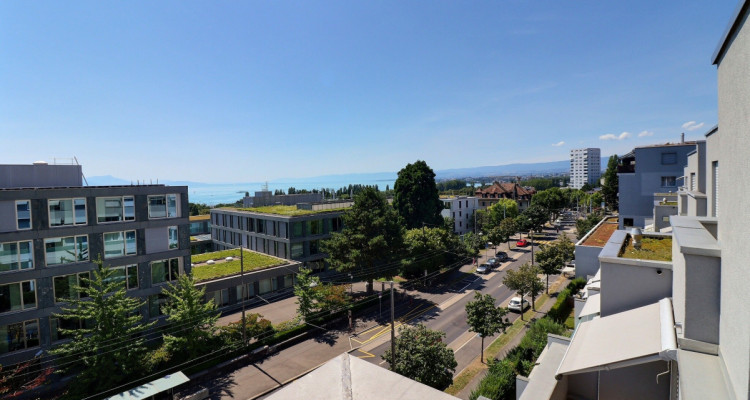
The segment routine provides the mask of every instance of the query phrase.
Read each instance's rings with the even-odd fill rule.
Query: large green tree
[[[508,270],[503,278],[503,284],[512,290],[516,291],[522,299],[525,294],[531,295],[532,299],[531,304],[533,309],[535,309],[535,298],[544,288],[544,283],[538,278],[538,274],[542,272],[540,270],[537,266],[533,266],[529,263],[525,263],[516,270]],[[521,317],[523,320],[523,313],[521,313]]]
[[[500,222],[499,229],[499,235],[502,242],[507,242],[509,252],[510,250],[510,244],[509,240],[511,236],[515,234],[518,230],[518,226],[514,218],[507,218]]]
[[[502,198],[498,202],[487,208],[487,211],[491,227],[498,227],[502,220],[508,218],[515,218],[519,213],[518,203],[512,199]]]
[[[548,215],[552,215],[552,219],[555,219],[566,205],[566,198],[563,192],[557,186],[549,189],[539,192],[532,197],[532,204],[538,205],[547,210]]]
[[[322,283],[320,279],[316,276],[311,276],[311,269],[303,268],[299,270],[294,288],[294,293],[297,299],[298,311],[298,316],[306,320],[310,319],[322,311],[329,310],[345,306],[349,303],[350,299],[345,287]]]
[[[391,365],[391,370],[416,381],[440,390],[447,388],[452,382],[453,374],[457,365],[454,353],[442,340],[446,333],[428,329],[425,325],[419,324],[415,326],[402,326],[399,330],[399,335],[396,339],[396,360],[395,365]],[[390,349],[383,354],[382,358],[390,363],[392,354]]]
[[[145,302],[137,298],[126,295],[125,282],[124,277],[115,270],[104,266],[99,259],[91,278],[81,277],[81,284],[73,286],[75,297],[66,300],[67,304],[62,307],[62,312],[53,316],[79,324],[79,329],[59,329],[62,334],[71,336],[73,340],[61,344],[49,352],[59,357],[59,365],[69,365],[64,370],[73,370],[77,372],[71,385],[69,395],[75,397],[98,392],[114,387],[130,379],[141,371],[144,356],[146,352],[145,339],[142,333],[156,322],[144,323],[140,311]]]
[[[402,263],[401,276],[406,277],[411,277],[422,275],[425,270],[431,272],[442,266],[445,266],[458,259],[459,256],[468,255],[458,236],[444,228],[428,228],[424,227],[420,229],[411,229],[406,231],[404,237],[405,253],[407,257],[403,259]]]
[[[407,229],[423,227],[423,223],[433,226],[442,226],[442,219],[441,212],[443,208],[443,204],[439,197],[439,193],[435,181],[435,172],[423,161],[419,160],[412,164],[408,164],[399,171],[394,187],[393,207],[403,219]]]
[[[161,292],[167,296],[167,302],[162,308],[162,312],[167,315],[167,319],[173,326],[182,328],[169,330],[164,336],[164,343],[169,352],[178,356],[182,359],[190,359],[194,358],[210,349],[219,316],[214,301],[205,301],[205,287],[197,289],[192,275],[182,274],[175,283],[170,282]]]
[[[540,232],[544,226],[544,225],[549,219],[549,214],[547,209],[537,204],[533,204],[523,211],[522,215],[526,216],[528,223],[527,225],[528,229],[538,232]]]
[[[487,294],[483,295],[477,291],[473,300],[466,304],[467,321],[470,331],[479,334],[481,338],[480,361],[484,363],[483,353],[485,337],[490,337],[502,331],[504,333],[509,324],[507,320],[502,319],[507,313],[507,309],[495,306],[495,300],[491,295]]]
[[[617,155],[612,155],[608,161],[607,168],[604,174],[604,183],[602,186],[602,193],[607,207],[612,210],[618,210],[619,206],[618,198],[619,186],[617,171],[618,159]]]
[[[536,257],[537,264],[541,270],[546,276],[546,288],[548,294],[549,292],[549,276],[560,273],[565,264],[571,260],[574,256],[575,247],[564,233],[559,240],[549,245],[543,245]]]
[[[331,265],[338,271],[352,273],[368,281],[367,291],[372,292],[372,283],[374,278],[393,275],[393,270],[385,270],[378,268],[393,260],[400,254],[403,247],[403,229],[399,217],[393,208],[388,205],[384,196],[373,188],[368,187],[356,195],[353,206],[342,215],[342,220],[344,227],[341,232],[334,232],[329,239],[322,242],[322,250],[328,254]]]

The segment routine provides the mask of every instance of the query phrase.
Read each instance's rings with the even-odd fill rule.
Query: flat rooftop
[[[636,249],[633,244],[633,240],[631,235],[628,235],[626,239],[626,244],[618,257],[624,258],[659,261],[672,261],[672,237],[654,237],[644,236],[642,239],[642,244],[640,249]]]
[[[599,247],[603,247],[608,241],[612,235],[618,228],[618,217],[608,217],[595,231],[588,235],[587,239],[581,244],[585,246]]]
[[[299,209],[297,206],[277,205],[272,206],[252,207],[247,208],[237,207],[222,207],[218,209],[244,212],[288,216],[298,216],[318,214],[337,212],[345,211],[351,207],[344,207],[328,209],[316,210]]]

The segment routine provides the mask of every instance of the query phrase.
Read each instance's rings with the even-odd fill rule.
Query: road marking
[[[377,357],[373,354],[368,352],[361,349],[356,350],[365,354],[365,356],[359,356],[358,358],[364,359],[365,358],[373,358]]]

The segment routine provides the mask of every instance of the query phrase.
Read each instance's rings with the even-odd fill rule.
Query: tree
[[[522,215],[525,215],[528,219],[528,226],[529,230],[533,230],[537,232],[541,231],[544,225],[549,219],[549,214],[545,208],[537,204],[533,204],[529,207],[523,211]]]
[[[5,398],[16,398],[45,384],[50,376],[54,371],[53,366],[42,367],[38,359],[34,359],[17,364],[11,369],[7,371],[0,365],[0,397]]]
[[[210,208],[208,205],[201,203],[189,203],[189,215],[192,216],[202,215],[209,214],[210,212]]]
[[[172,354],[180,354],[188,359],[192,359],[208,350],[216,329],[216,325],[219,315],[216,309],[216,305],[213,301],[205,302],[205,287],[200,289],[196,288],[194,278],[190,275],[184,274],[179,276],[176,284],[169,282],[162,292],[168,299],[162,310],[167,317],[167,321],[176,326],[187,327],[191,328],[172,331],[164,335],[164,343],[167,350]]]
[[[507,218],[500,222],[499,230],[500,230],[499,234],[501,238],[501,242],[508,242],[508,247],[509,252],[510,248],[509,238],[513,235],[518,231],[518,227],[514,218]]]
[[[481,248],[483,248],[481,237],[471,232],[467,232],[467,233],[463,235],[463,243],[465,251],[467,256],[474,257],[478,255]]]
[[[402,261],[401,276],[406,277],[411,277],[420,276],[425,271],[431,272],[456,260],[458,257],[455,253],[465,253],[461,248],[461,244],[457,235],[443,228],[427,228],[423,227],[422,229],[411,229],[406,231],[404,237],[404,243],[406,252],[408,256]]]
[[[395,365],[391,365],[391,370],[416,381],[440,390],[447,388],[452,382],[452,378],[457,364],[453,350],[441,341],[445,333],[428,329],[425,325],[419,324],[415,326],[403,326],[399,328],[399,335],[396,339],[396,360]],[[390,348],[381,357],[390,363],[393,357]]]
[[[407,229],[421,228],[423,223],[433,226],[440,226],[442,222],[441,212],[443,208],[435,182],[435,172],[423,161],[419,160],[412,164],[408,164],[399,171],[394,187],[393,207],[403,219]]]
[[[566,206],[566,199],[562,191],[556,187],[552,187],[552,188],[539,192],[532,197],[532,205],[538,205],[543,207],[547,212],[547,216],[552,215],[552,219],[556,219],[560,212]]]
[[[329,284],[323,284],[317,276],[311,276],[311,270],[306,268],[301,268],[298,273],[294,289],[294,293],[297,298],[298,310],[298,315],[305,320],[324,310],[328,310],[344,306],[349,303],[349,297],[344,286],[336,286]]]
[[[400,254],[403,244],[403,230],[396,212],[387,204],[383,195],[371,188],[366,188],[354,197],[354,205],[341,216],[344,227],[341,232],[334,232],[329,239],[322,242],[322,250],[329,255],[328,259],[333,267],[340,272],[357,273],[368,281],[368,293],[372,293],[372,283],[374,278],[382,276],[386,273],[378,268],[388,262],[393,260],[395,256]]]
[[[487,208],[489,223],[493,228],[499,225],[501,221],[507,218],[514,218],[519,214],[517,202],[512,199],[502,198],[498,202]]]
[[[75,293],[85,293],[86,299],[78,299],[77,295],[67,301],[60,314],[53,314],[55,317],[79,323],[80,329],[60,329],[61,333],[72,336],[72,340],[56,347],[49,352],[59,357],[61,363],[74,362],[72,367],[78,370],[71,387],[72,396],[98,392],[125,382],[141,370],[143,357],[146,351],[144,331],[153,326],[155,322],[143,324],[140,308],[146,303],[138,298],[127,296],[124,277],[111,268],[103,266],[101,260],[96,260],[97,267],[93,272],[93,278],[80,277],[81,285],[73,285]]]
[[[565,262],[557,246],[555,245],[542,245],[536,256],[536,262],[541,271],[546,275],[546,290],[549,294],[549,275],[559,274]]]
[[[471,331],[479,334],[481,338],[481,342],[480,359],[483,364],[484,360],[483,355],[484,344],[484,338],[493,336],[493,335],[502,331],[504,333],[509,324],[506,318],[505,322],[503,318],[507,313],[507,309],[495,306],[495,299],[488,294],[483,295],[477,291],[473,300],[466,304],[467,322]]]
[[[544,283],[537,277],[540,272],[539,268],[528,263],[526,263],[517,270],[508,270],[503,280],[503,284],[512,290],[516,291],[523,300],[525,294],[531,295],[532,299],[531,306],[535,311],[535,298],[544,288]],[[523,313],[520,314],[523,321]]]
[[[606,170],[604,174],[604,183],[602,186],[602,192],[606,205],[612,210],[618,210],[619,206],[618,198],[619,186],[617,171],[618,162],[619,160],[617,155],[612,155],[609,159]]]

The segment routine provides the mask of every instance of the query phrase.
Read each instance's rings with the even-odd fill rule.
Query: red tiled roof
[[[476,193],[477,195],[486,194],[492,194],[499,195],[495,197],[503,197],[512,198],[514,193],[514,188],[519,197],[526,196],[530,196],[534,194],[535,190],[529,190],[521,186],[516,183],[505,182],[501,183],[495,182],[487,188],[483,189],[477,189]]]

